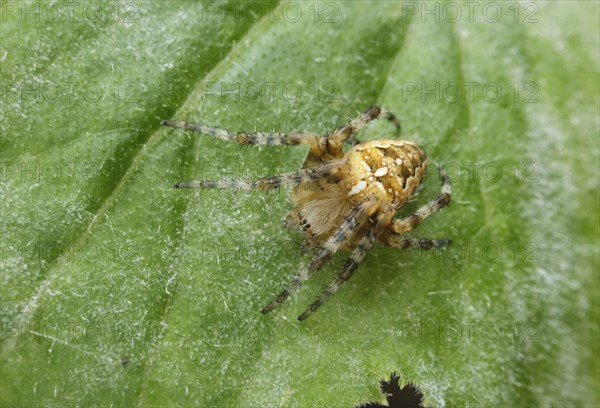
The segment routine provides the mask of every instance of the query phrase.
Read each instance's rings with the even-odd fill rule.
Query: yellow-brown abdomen
[[[392,203],[396,208],[402,207],[414,193],[421,181],[426,171],[427,165],[427,158],[422,148],[413,142],[400,140],[379,140],[363,143],[356,146],[345,154],[349,164],[341,178],[348,196],[353,202],[363,201],[367,196],[376,196],[384,202]]]

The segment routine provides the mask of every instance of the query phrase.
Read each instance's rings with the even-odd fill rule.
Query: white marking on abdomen
[[[360,180],[355,186],[354,185],[350,191],[349,190],[348,196],[354,195],[359,193],[366,188],[367,184],[368,183],[364,180]]]
[[[379,168],[374,174],[375,177],[381,177],[387,174],[388,172],[388,167],[381,167],[383,168]]]

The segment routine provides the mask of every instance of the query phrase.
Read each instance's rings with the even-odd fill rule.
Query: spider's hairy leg
[[[327,137],[328,141],[327,146],[330,153],[334,156],[338,155],[342,150],[342,143],[363,128],[370,122],[379,118],[389,120],[400,132],[401,126],[395,115],[378,106],[372,106],[350,122],[336,129]]]
[[[336,279],[329,284],[316,301],[311,304],[298,318],[299,321],[304,321],[320,308],[331,296],[335,294],[341,285],[349,279],[356,270],[369,249],[378,237],[387,227],[391,221],[395,213],[395,208],[391,205],[383,207],[380,207],[373,225],[369,230],[366,236],[361,239],[358,244],[353,250],[350,257]]]
[[[310,276],[313,273],[322,267],[324,263],[332,257],[337,252],[344,242],[354,236],[367,221],[371,215],[377,210],[379,204],[375,201],[367,201],[353,208],[345,218],[336,232],[324,243],[308,265],[299,272],[282,292],[268,305],[261,310],[261,313],[266,314],[272,311],[277,307],[300,287]]]
[[[220,139],[234,142],[243,145],[296,145],[307,144],[310,148],[310,154],[316,157],[322,157],[326,152],[326,138],[318,134],[309,132],[294,132],[286,134],[282,133],[254,132],[248,132],[242,131],[237,133],[222,129],[180,121],[166,120],[161,120],[161,125],[166,127],[179,128],[213,136]]]
[[[450,203],[452,193],[450,181],[446,171],[438,163],[437,167],[442,181],[441,193],[437,197],[421,207],[413,214],[407,217],[394,221],[390,227],[390,231],[396,234],[403,234],[409,231],[421,223],[426,218],[434,212],[438,211]]]
[[[252,180],[195,181],[185,182],[179,182],[175,184],[174,188],[224,188],[243,189],[247,190],[251,189],[266,190],[284,187],[293,187],[307,181],[316,179],[327,178],[336,174],[341,166],[345,164],[345,160],[337,160],[324,163],[316,167],[303,169],[294,172]]]
[[[402,128],[401,129],[401,124],[400,122],[394,114],[382,108],[379,116],[378,117],[379,119],[383,119],[388,121],[395,126],[398,132],[401,132]]]
[[[366,254],[369,248],[373,245],[375,238],[372,228],[359,242],[357,246],[352,252],[351,257],[346,262],[346,263],[336,279],[328,285],[327,289],[322,293],[318,299],[309,306],[298,318],[299,321],[304,321],[320,308],[323,303],[338,290],[342,283],[349,279],[360,263]]]
[[[435,249],[440,249],[448,247],[451,243],[451,241],[447,239],[433,239],[425,238],[413,239],[401,238],[397,235],[393,235],[380,239],[384,244],[391,247],[402,249],[420,249],[424,250]]]

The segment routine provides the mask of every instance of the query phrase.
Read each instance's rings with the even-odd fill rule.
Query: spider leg
[[[277,307],[300,287],[310,276],[313,273],[322,267],[324,263],[332,257],[336,253],[346,240],[355,235],[377,209],[378,205],[377,201],[367,201],[353,208],[343,221],[339,228],[322,246],[307,266],[300,271],[280,294],[276,296],[272,302],[261,310],[261,313],[266,314],[273,310]]]
[[[162,120],[160,124],[167,127],[179,128],[209,135],[213,136],[220,139],[234,142],[243,145],[297,145],[306,144],[310,146],[309,154],[316,157],[322,157],[326,152],[326,146],[327,142],[325,137],[315,133],[307,132],[293,132],[288,134],[280,133],[254,132],[246,132],[242,131],[237,133],[222,129],[180,121],[168,120]]]
[[[299,321],[304,321],[320,308],[329,298],[335,294],[341,285],[349,279],[356,270],[366,254],[368,250],[373,244],[376,239],[385,229],[393,217],[395,210],[392,206],[383,209],[378,213],[373,227],[369,229],[367,235],[362,238],[352,252],[350,257],[346,262],[343,268],[336,279],[329,284],[316,301],[311,304],[298,318]]]
[[[226,180],[220,181],[216,180],[181,182],[176,183],[174,188],[215,188],[252,189],[267,190],[282,187],[293,187],[307,181],[329,177],[337,173],[340,167],[346,163],[342,160],[324,162],[317,167],[301,169],[294,172],[252,180]]]
[[[444,248],[450,245],[451,241],[447,239],[432,239],[424,238],[414,239],[400,238],[397,234],[392,236],[382,237],[381,241],[386,245],[392,247],[402,249],[421,249],[423,250]]]
[[[434,212],[438,211],[445,206],[449,204],[452,194],[450,180],[445,170],[439,164],[437,167],[442,181],[441,194],[437,196],[437,197],[421,207],[413,214],[404,218],[396,220],[392,223],[389,229],[392,233],[399,234],[403,234],[409,231],[421,223],[426,218]]]
[[[378,106],[372,106],[349,123],[338,128],[327,137],[327,145],[328,151],[332,156],[337,157],[342,151],[342,144],[370,122],[378,118],[385,119],[391,122],[400,131],[401,127],[400,123],[394,115]]]
[[[360,240],[358,246],[353,250],[350,258],[346,262],[342,270],[334,281],[330,283],[324,292],[320,295],[318,299],[309,306],[298,318],[299,321],[304,321],[311,315],[318,310],[323,303],[336,292],[343,283],[350,278],[366,254],[369,248],[373,245],[375,238],[373,230],[370,230],[367,235]]]

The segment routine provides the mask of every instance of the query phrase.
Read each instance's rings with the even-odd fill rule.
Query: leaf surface
[[[40,19],[25,17],[18,3],[3,3],[0,53],[2,88],[1,141],[2,153],[1,402],[35,403],[138,404],[142,406],[348,406],[382,399],[377,381],[395,371],[424,392],[426,405],[599,406],[598,169],[599,54],[597,2],[496,3],[502,16],[495,22],[479,8],[453,21],[450,3],[438,3],[441,19],[423,13],[424,2],[212,3],[176,2],[113,3],[101,18],[92,18],[79,3],[71,20],[51,21],[52,3],[40,2]],[[375,246],[352,279],[306,323],[295,319],[335,275],[347,255],[340,254],[279,309],[264,317],[259,312],[310,258],[300,250],[301,237],[281,225],[291,206],[287,192],[173,191],[172,185],[179,180],[252,178],[292,171],[302,166],[305,147],[243,147],[207,137],[159,127],[160,119],[173,118],[234,130],[329,132],[374,103],[395,112],[403,124],[403,136],[424,146],[431,161],[444,164],[453,179],[453,203],[410,233],[410,237],[451,238],[454,244],[444,252],[414,253]],[[438,194],[439,182],[432,170],[417,198],[402,211],[405,215]],[[396,137],[388,124],[376,123],[359,135],[360,140]]]

